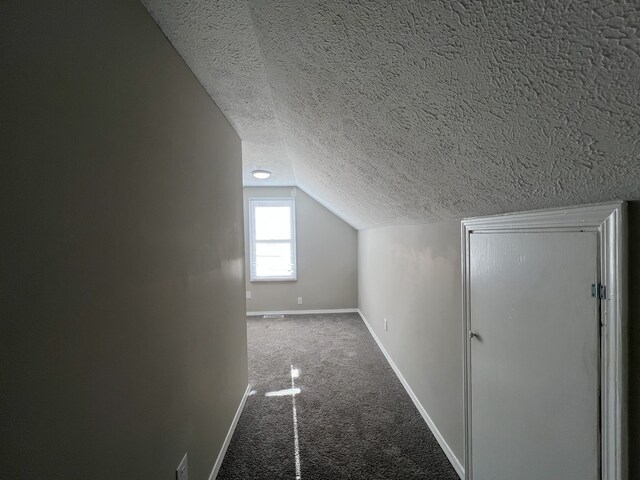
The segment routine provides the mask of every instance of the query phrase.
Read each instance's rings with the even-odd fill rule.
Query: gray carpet
[[[238,480],[265,479],[296,479],[292,384],[292,366],[299,371],[294,385],[301,390],[295,397],[299,446],[299,469],[302,480],[366,479],[423,479],[458,480],[457,475],[406,392],[374,341],[358,314],[299,315],[280,319],[248,318],[249,376],[255,393],[249,396],[217,478]],[[267,392],[283,391],[280,396],[265,396]]]

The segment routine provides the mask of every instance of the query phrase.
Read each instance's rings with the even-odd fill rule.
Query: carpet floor
[[[276,319],[248,318],[249,380],[252,388],[218,475],[219,480],[285,479],[318,480],[357,479],[395,479],[402,480],[421,479],[458,480],[455,471],[357,313],[294,316]]]

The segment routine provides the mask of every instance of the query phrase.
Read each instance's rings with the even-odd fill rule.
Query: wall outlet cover
[[[176,480],[188,480],[188,467],[187,454],[186,452],[176,471]]]
[[[303,304],[303,299],[302,297],[298,297],[298,303],[299,305]]]
[[[388,322],[386,318],[384,318],[384,327],[385,331],[388,331]]]
[[[250,291],[246,291],[246,299],[252,299],[252,292]]]

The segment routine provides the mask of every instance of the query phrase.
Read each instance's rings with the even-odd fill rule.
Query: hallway
[[[458,479],[456,473],[357,313],[343,314],[304,315],[273,319],[248,317],[249,380],[252,388],[217,479],[302,479],[306,480],[343,478],[358,479]]]

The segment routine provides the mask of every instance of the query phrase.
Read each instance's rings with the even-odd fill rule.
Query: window
[[[250,231],[250,273],[251,281],[291,281],[297,279],[295,234],[295,207],[294,198],[285,198],[281,199],[249,199]]]

